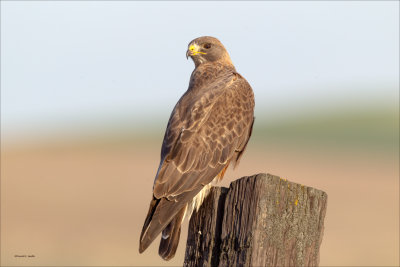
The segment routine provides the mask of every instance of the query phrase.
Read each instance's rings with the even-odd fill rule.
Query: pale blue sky
[[[50,130],[54,127],[67,127],[72,129],[91,124],[106,124],[120,119],[134,125],[141,116],[153,118],[166,123],[173,106],[187,88],[189,77],[195,65],[185,58],[186,46],[192,39],[204,35],[216,36],[225,44],[238,71],[249,80],[256,95],[256,117],[272,120],[305,112],[317,113],[352,106],[366,109],[375,105],[398,106],[399,64],[399,2],[344,1],[296,2],[154,2],[58,1],[23,2],[1,1],[1,105],[2,133],[9,134]]]

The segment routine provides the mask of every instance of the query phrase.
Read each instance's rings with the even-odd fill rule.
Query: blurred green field
[[[345,147],[349,148],[365,150],[380,150],[389,152],[398,149],[399,141],[399,111],[391,110],[355,111],[351,111],[329,114],[319,114],[295,118],[284,119],[280,122],[274,121],[272,122],[257,120],[255,124],[252,138],[252,142],[254,142],[266,145],[276,143],[284,143],[295,146],[304,146],[315,149],[332,148],[336,148],[341,149]]]
[[[270,120],[256,117],[251,142],[261,145],[268,145],[276,143],[283,143],[297,147],[306,147],[314,149],[322,149],[326,148],[335,149],[347,148],[365,150],[379,150],[389,152],[398,149],[399,141],[399,110],[394,108],[377,108],[370,110],[347,109],[332,113],[312,114],[302,114],[297,117],[282,118],[281,120]],[[40,145],[44,143],[65,143],[72,142],[84,145],[110,145],[145,144],[155,142],[161,144],[167,122],[167,116],[165,119],[155,118],[149,120],[144,123],[132,121],[126,118],[118,120],[118,119],[99,124],[95,127],[87,126],[85,122],[81,122],[61,135],[59,131],[54,134],[50,131],[46,134],[32,137],[26,134],[22,140],[15,140],[11,137],[3,140],[3,145],[8,146]],[[263,111],[269,113],[273,115],[273,111]]]
[[[297,146],[305,146],[318,149],[337,147],[339,149],[345,147],[364,150],[380,150],[389,152],[398,149],[399,141],[399,113],[393,110],[353,111],[355,110],[333,114],[320,114],[314,115],[304,118],[286,120],[280,123],[276,122],[270,125],[262,122],[258,122],[255,127],[253,141],[267,144],[277,142],[282,142]]]

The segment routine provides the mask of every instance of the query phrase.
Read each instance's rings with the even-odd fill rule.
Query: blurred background
[[[223,2],[51,1],[1,1],[1,264],[5,266],[90,266],[111,265],[137,266],[182,265],[187,231],[185,222],[177,255],[167,263],[158,258],[158,240],[143,254],[138,253],[139,236],[151,197],[153,179],[158,166],[161,143],[169,115],[180,96],[185,92],[194,64],[185,59],[187,44],[196,37],[210,35],[219,38],[227,48],[237,69],[252,85],[256,97],[255,124],[252,138],[239,167],[234,171],[230,169],[221,185],[228,186],[232,180],[248,175],[265,172],[325,191],[328,195],[328,206],[320,258],[320,266],[399,266],[399,2],[391,1],[227,2]]]

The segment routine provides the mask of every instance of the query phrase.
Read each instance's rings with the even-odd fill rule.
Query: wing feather
[[[198,93],[200,97],[186,93],[178,103],[169,122],[163,143],[162,158],[153,189],[155,198],[176,196],[194,189],[201,185],[209,184],[214,178],[225,166],[233,156],[239,145],[247,141],[250,122],[246,121],[253,116],[254,100],[251,88],[246,80],[233,74],[220,80],[207,88],[203,88]],[[247,105],[248,109],[242,108]]]

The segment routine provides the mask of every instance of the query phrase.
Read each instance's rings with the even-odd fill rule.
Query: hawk
[[[195,68],[191,75],[188,89],[174,107],[167,126],[162,145],[160,163],[154,180],[152,201],[140,236],[139,252],[142,253],[162,231],[162,235],[158,253],[165,261],[174,257],[179,241],[182,220],[186,217],[190,217],[193,210],[199,208],[213,181],[221,180],[229,164],[237,165],[245,149],[252,132],[254,117],[254,96],[251,86],[236,70],[227,51],[221,42],[214,37],[204,36],[195,39],[189,43],[186,58],[191,57],[195,64]]]

